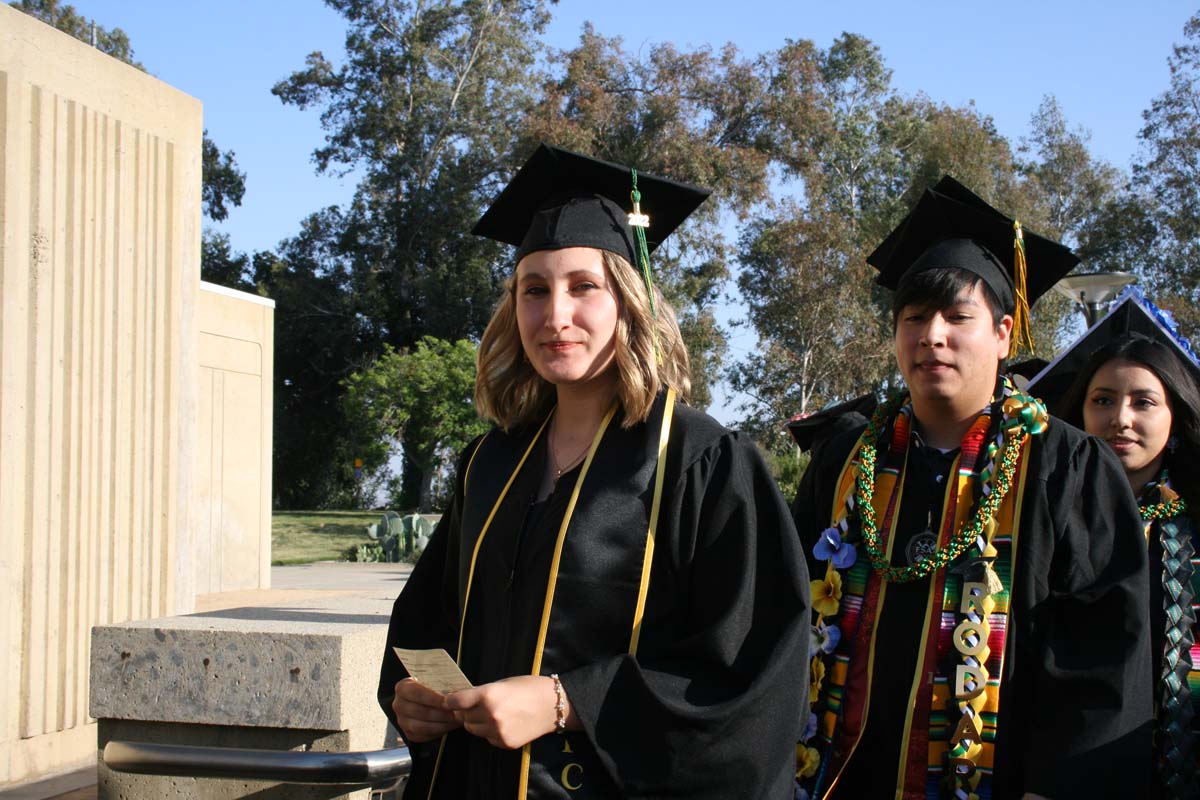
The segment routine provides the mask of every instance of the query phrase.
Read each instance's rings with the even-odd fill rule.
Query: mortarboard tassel
[[[1013,272],[1015,303],[1014,323],[1009,354],[1009,359],[1016,356],[1023,341],[1027,343],[1030,355],[1034,354],[1034,344],[1030,326],[1030,309],[1027,290],[1027,266],[1022,226],[1019,220],[1014,220],[1014,267]]]
[[[637,186],[637,170],[631,168],[632,187],[631,191],[632,211],[629,215],[628,221],[635,234],[637,256],[647,292],[652,319],[657,323],[657,318],[652,275],[649,260],[649,252],[645,234],[645,230],[649,227],[649,217],[641,212],[640,205],[641,194]],[[658,343],[657,329],[656,324],[653,332],[655,349],[657,359],[661,364],[662,356]]]

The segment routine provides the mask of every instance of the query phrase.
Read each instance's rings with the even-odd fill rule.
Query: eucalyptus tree
[[[468,233],[487,202],[504,182],[521,154],[515,150],[516,130],[534,102],[541,32],[549,17],[545,0],[327,0],[346,22],[345,52],[336,62],[317,51],[308,56],[303,67],[276,84],[272,91],[285,103],[320,111],[326,141],[312,154],[317,171],[356,175],[360,179],[352,203],[331,213],[290,244],[292,266],[276,277],[302,287],[321,286],[334,274],[339,293],[336,303],[300,297],[296,314],[342,325],[337,341],[355,343],[339,362],[315,369],[297,352],[295,374],[277,373],[277,388],[313,402],[282,409],[284,426],[332,431],[343,462],[349,457],[350,439],[340,401],[342,380],[382,352],[385,344],[402,351],[428,335],[451,341],[480,336],[509,267],[500,246]],[[404,442],[403,503],[416,506],[428,468],[412,460],[422,443]],[[276,481],[288,481],[312,473],[314,448],[277,457]],[[331,307],[338,313],[321,317]]]
[[[724,233],[725,223],[746,219],[752,208],[769,198],[769,133],[766,116],[767,88],[756,60],[744,57],[733,45],[681,49],[670,43],[652,44],[632,54],[619,38],[603,37],[589,25],[584,29],[577,46],[550,54],[548,75],[541,88],[540,99],[521,131],[524,150],[543,139],[604,159],[713,189],[713,195],[652,258],[657,283],[676,309],[693,366],[693,403],[703,408],[710,402],[712,385],[719,379],[726,338],[714,314],[729,270],[729,246]],[[645,198],[647,212],[653,213],[653,198]]]

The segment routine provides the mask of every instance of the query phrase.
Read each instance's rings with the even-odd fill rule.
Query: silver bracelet
[[[565,733],[566,727],[566,696],[559,675],[556,673],[550,675],[553,685],[556,697],[555,710],[556,715],[555,726],[556,732],[560,734]]]

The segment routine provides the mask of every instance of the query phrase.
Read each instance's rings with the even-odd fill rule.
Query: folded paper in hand
[[[393,650],[410,676],[429,688],[444,694],[465,689],[472,688],[471,684],[445,649],[409,650],[394,647]]]

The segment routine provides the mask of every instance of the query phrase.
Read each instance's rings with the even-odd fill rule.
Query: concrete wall
[[[194,319],[198,292],[202,118],[200,102],[2,4],[0,9],[0,512],[0,786],[95,759],[96,730],[87,718],[89,630],[90,626],[190,611],[196,589],[190,561],[190,502],[196,456],[197,336]]]
[[[196,590],[199,594],[270,587],[273,334],[274,301],[202,282],[197,305],[199,365],[198,442],[193,514],[193,544]]]

